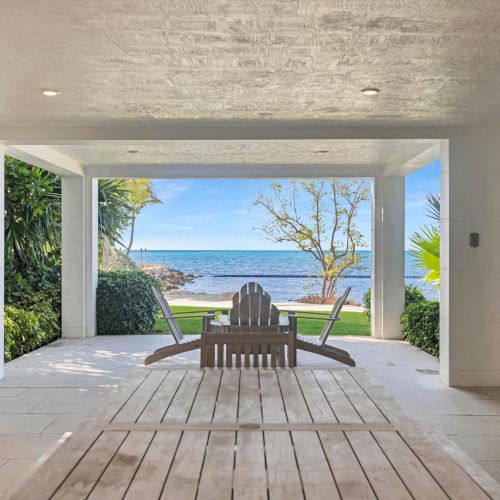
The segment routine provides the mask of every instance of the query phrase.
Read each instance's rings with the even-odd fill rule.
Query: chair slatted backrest
[[[161,292],[155,287],[151,286],[152,293],[162,312],[168,325],[171,332],[176,342],[179,343],[185,339],[182,334],[179,326],[175,319],[173,319],[173,313],[167,301]]]
[[[233,296],[233,306],[230,312],[230,324],[241,326],[263,326],[278,325],[279,321],[279,310],[272,304],[270,296],[263,290],[262,286],[253,282],[251,282],[244,285],[238,293]]]
[[[346,301],[351,290],[351,287],[348,287],[337,301],[333,307],[328,319],[326,322],[319,339],[321,345],[323,345],[327,340],[333,326],[338,319],[341,310]]]

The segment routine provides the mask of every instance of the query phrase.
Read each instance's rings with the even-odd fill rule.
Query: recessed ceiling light
[[[139,153],[139,151],[137,150],[128,150],[128,153],[133,154]]]
[[[52,89],[44,89],[40,92],[45,96],[51,97],[59,95],[61,92],[60,90]]]
[[[379,89],[375,87],[368,87],[361,90],[361,92],[365,95],[369,95],[369,96],[378,94],[379,92],[380,94],[380,89]]]

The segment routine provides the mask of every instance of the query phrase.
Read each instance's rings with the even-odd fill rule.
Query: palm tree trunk
[[[129,255],[129,253],[133,244],[134,237],[135,223],[135,215],[136,214],[132,215],[131,223],[130,238],[129,243],[126,250],[126,254]]]

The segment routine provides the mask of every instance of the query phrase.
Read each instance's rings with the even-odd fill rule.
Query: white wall
[[[456,129],[449,139],[449,152],[444,142],[442,150],[441,279],[441,371],[443,380],[453,386],[500,386],[500,128]],[[469,235],[473,232],[479,233],[480,240],[479,247],[473,249],[469,244]]]

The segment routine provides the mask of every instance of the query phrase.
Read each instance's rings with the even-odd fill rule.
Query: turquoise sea
[[[320,270],[319,265],[311,255],[301,251],[271,250],[234,250],[202,251],[180,250],[152,250],[142,251],[136,250],[131,252],[131,258],[138,263],[158,263],[177,269],[185,273],[200,276],[181,288],[194,292],[219,293],[238,290],[242,284],[250,280],[259,282],[276,302],[294,301],[309,294],[319,293],[320,282],[316,277]],[[363,292],[371,287],[371,251],[358,251],[361,258],[361,268],[353,271],[339,282],[339,289],[352,286],[351,299],[361,301]],[[424,273],[416,267],[410,254],[406,251],[406,281],[421,288],[428,298],[437,298],[437,292],[430,286],[420,281]]]

